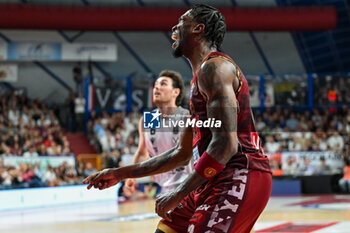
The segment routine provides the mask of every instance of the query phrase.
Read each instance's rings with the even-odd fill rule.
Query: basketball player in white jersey
[[[160,72],[159,77],[154,84],[153,93],[153,101],[157,106],[163,118],[169,121],[169,117],[173,120],[177,120],[182,119],[189,115],[189,111],[179,106],[183,97],[183,92],[184,86],[181,75],[177,72],[168,70],[164,70]],[[139,141],[138,148],[133,158],[133,163],[139,163],[147,160],[152,157],[156,156],[174,147],[178,144],[180,135],[179,128],[175,127],[158,129],[143,129],[143,118],[141,118],[139,122]],[[184,181],[187,176],[192,172],[193,163],[191,161],[187,166],[181,167],[171,171],[159,174],[154,176],[155,182],[161,186],[161,193],[165,193],[172,190]],[[135,179],[127,179],[123,188],[124,193],[129,196],[136,190],[136,183]]]

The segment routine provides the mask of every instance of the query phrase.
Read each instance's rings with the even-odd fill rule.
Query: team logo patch
[[[202,214],[201,213],[197,213],[193,215],[189,221],[192,222],[199,222],[202,216]]]
[[[157,111],[145,111],[143,114],[143,128],[146,129],[157,129],[161,128],[161,114],[158,109]]]
[[[215,176],[217,172],[216,169],[215,169],[211,167],[208,167],[204,169],[204,175],[206,178],[210,178]]]

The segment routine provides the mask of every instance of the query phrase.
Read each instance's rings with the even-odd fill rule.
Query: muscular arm
[[[205,63],[201,68],[200,74],[198,78],[199,89],[207,96],[207,118],[214,118],[222,123],[220,128],[211,128],[212,138],[210,143],[206,151],[218,162],[224,165],[230,160],[232,156],[236,154],[238,149],[237,124],[237,115],[238,109],[236,97],[234,89],[235,84],[238,80],[235,75],[235,68],[232,63],[219,58],[213,58]]]
[[[237,151],[238,147],[238,141],[236,129],[237,115],[237,103],[234,88],[235,81],[238,81],[235,76],[235,67],[230,63],[218,58],[213,58],[203,64],[198,75],[198,83],[200,91],[207,97],[207,118],[214,118],[222,123],[220,128],[210,128],[212,134],[212,138],[206,151],[209,154],[219,163],[225,165]],[[197,187],[205,182],[206,180],[202,178],[194,171],[181,185],[177,187],[176,191],[182,198],[186,196]]]
[[[181,134],[180,139],[180,143],[175,147],[159,155],[141,163],[136,164],[124,167],[118,169],[118,175],[123,176],[118,179],[132,178],[136,178],[153,175],[169,171],[178,167],[186,165],[192,157],[192,128],[185,128]]]

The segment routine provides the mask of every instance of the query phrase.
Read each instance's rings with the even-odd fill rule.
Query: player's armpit
[[[211,127],[212,137],[211,141],[206,151],[209,154],[217,161],[222,164],[226,164],[233,155],[237,153],[238,146],[237,129],[237,119],[238,107],[233,84],[236,80],[233,64],[222,59],[218,58],[214,58],[205,62],[202,66],[198,75],[198,85],[201,92],[205,94],[207,98],[207,117],[210,118],[221,121],[221,127],[217,128],[215,127]]]

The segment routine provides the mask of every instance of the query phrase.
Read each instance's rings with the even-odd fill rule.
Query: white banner
[[[62,45],[62,60],[67,61],[85,61],[89,60],[96,61],[117,61],[117,48],[116,44],[110,43],[70,43],[70,44],[66,43]]]
[[[282,152],[282,162],[281,160],[282,165],[287,162],[286,161],[289,156],[293,162],[297,164],[297,167],[301,167],[305,164],[303,160],[305,156],[310,162],[310,165],[317,167],[320,165],[320,159],[321,157],[325,158],[325,160],[326,164],[330,166],[332,170],[333,173],[337,173],[342,172],[343,165],[343,161],[340,154],[330,151],[307,151],[303,152]]]
[[[0,82],[17,82],[18,78],[18,66],[15,64],[0,64]]]
[[[61,165],[62,163],[66,162],[74,167],[75,167],[75,157],[73,156],[43,156],[31,158],[26,158],[19,156],[3,156],[2,158],[5,166],[11,165],[10,166],[18,167],[21,162],[26,163],[24,164],[30,163],[34,164],[38,161],[39,161],[41,165],[41,169],[45,170],[48,164],[49,164],[53,167],[57,167]]]
[[[249,88],[250,97],[250,101],[251,107],[259,107],[260,105],[259,88],[259,86],[257,85],[250,85]]]
[[[274,88],[272,84],[265,84],[265,96],[264,103],[265,107],[270,107],[274,106],[275,103],[274,98]]]
[[[0,43],[0,61],[3,60],[7,60],[7,44],[5,43]]]

